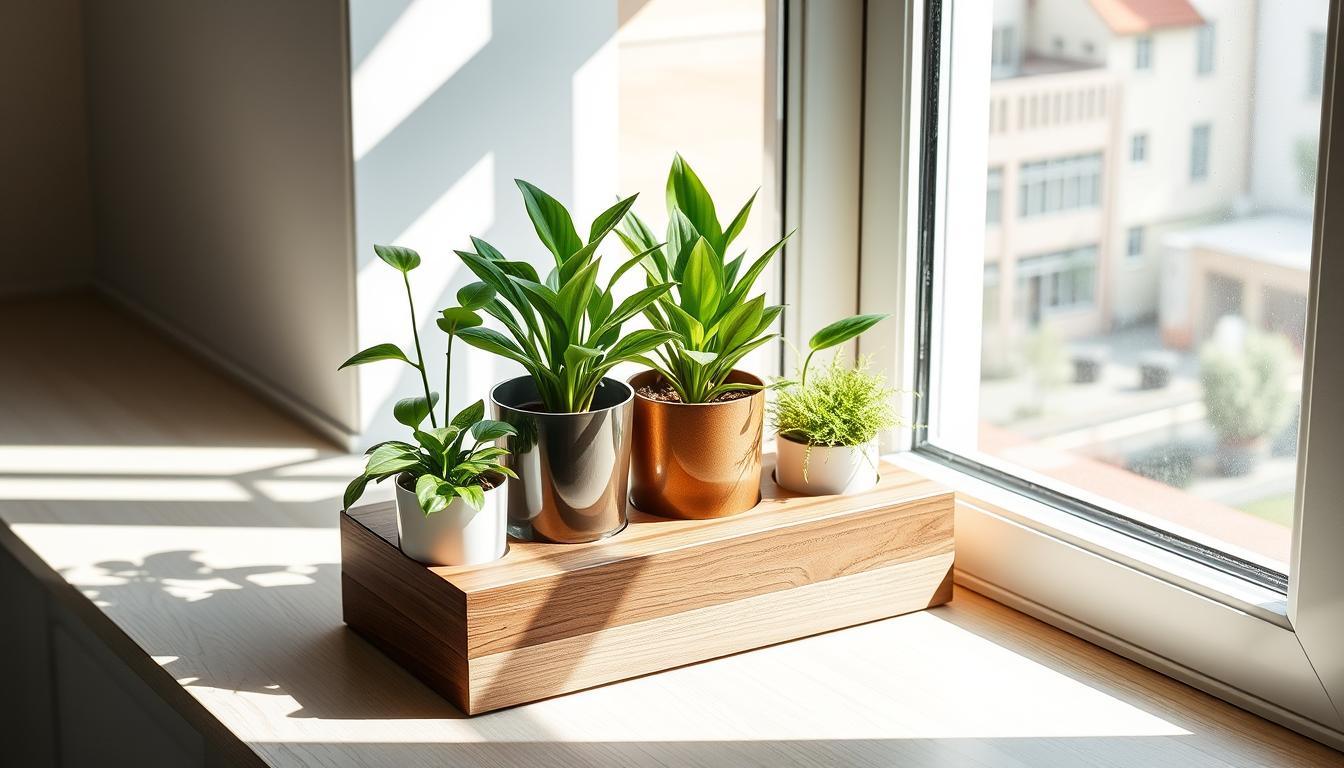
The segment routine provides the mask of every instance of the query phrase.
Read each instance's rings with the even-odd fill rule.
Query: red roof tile
[[[1164,28],[1200,25],[1204,23],[1203,18],[1188,0],[1090,0],[1091,4],[1112,31],[1118,34],[1136,34]]]

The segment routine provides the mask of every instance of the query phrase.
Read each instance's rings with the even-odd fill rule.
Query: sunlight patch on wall
[[[351,80],[351,109],[353,152],[357,161],[381,142],[487,44],[492,34],[492,9],[490,0],[456,0],[449,2],[434,0],[414,0],[353,73]]]
[[[432,317],[454,300],[448,290],[459,269],[465,270],[452,250],[470,246],[469,235],[486,232],[495,222],[494,154],[487,152],[394,240],[394,244],[412,247],[422,255],[422,264],[409,275],[423,342],[435,351],[433,363],[441,363],[442,334],[434,327]],[[361,349],[384,341],[398,344],[409,355],[415,355],[402,276],[376,257],[359,270],[357,288],[359,300],[358,335]],[[396,388],[409,369],[403,364],[381,363],[360,368],[361,412],[365,430],[389,398],[409,396]],[[432,389],[442,390],[442,381],[431,380]]]

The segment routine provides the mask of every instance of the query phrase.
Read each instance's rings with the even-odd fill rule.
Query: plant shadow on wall
[[[472,234],[541,265],[545,254],[529,237],[532,228],[517,201],[513,178],[524,175],[570,199],[575,191],[596,210],[617,190],[602,168],[583,167],[578,145],[591,140],[575,133],[581,105],[602,100],[603,92],[587,93],[583,70],[618,31],[615,4],[534,3],[521,0],[452,4],[448,10],[433,10],[434,4],[359,0],[350,5],[353,95],[352,111],[358,135],[363,117],[378,122],[389,111],[405,115],[382,131],[376,141],[356,142],[356,265],[359,275],[360,348],[387,336],[378,315],[399,298],[400,285],[380,282],[373,243],[404,243],[420,249],[426,260],[425,293],[417,295],[421,333],[432,332],[436,311],[473,277],[452,254]],[[379,378],[374,389],[382,402],[364,402],[360,408],[373,419],[365,431],[370,442],[385,439],[399,431],[390,414],[395,395],[417,387],[419,374],[407,370],[390,383]],[[454,374],[453,390],[466,393],[501,379],[512,365],[472,352]],[[396,62],[407,51],[435,50],[434,64],[443,68],[438,84],[413,62]],[[460,62],[446,62],[458,53],[442,51],[444,33],[468,36],[455,50],[475,50]],[[431,361],[430,381],[441,381],[442,361]],[[594,131],[615,123],[596,114]],[[463,105],[471,105],[471,119],[463,119]],[[400,331],[400,316],[386,326]]]

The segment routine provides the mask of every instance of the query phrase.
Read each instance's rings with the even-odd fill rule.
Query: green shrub
[[[898,425],[893,399],[896,390],[887,387],[882,374],[870,372],[870,358],[861,357],[852,368],[843,364],[838,355],[827,367],[807,380],[805,384],[789,382],[779,388],[770,410],[772,423],[781,436],[809,445],[830,446],[848,446],[864,444],[876,438],[880,431]]]
[[[1289,344],[1282,336],[1251,332],[1240,349],[1229,349],[1217,341],[1207,342],[1200,354],[1200,376],[1208,422],[1222,440],[1233,443],[1254,441],[1282,429],[1290,415],[1293,394],[1285,387],[1285,377],[1292,362]]]

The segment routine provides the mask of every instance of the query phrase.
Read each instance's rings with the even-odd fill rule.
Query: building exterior
[[[1208,336],[1221,316],[1230,314],[1242,317],[1250,327],[1285,335],[1295,346],[1303,344],[1310,265],[1313,202],[1325,54],[1327,0],[1310,0],[1292,3],[1259,3],[1257,18],[1255,71],[1247,202],[1233,220],[1169,233],[1161,242],[1161,331],[1164,344],[1180,348],[1193,347]]]
[[[1051,331],[1067,340],[1156,319],[1159,307],[1163,235],[1224,218],[1243,204],[1251,178],[1251,125],[1248,86],[1253,75],[1255,18],[1240,0],[1013,0],[996,3],[987,180],[987,221],[985,289],[986,349],[1009,349],[1012,338],[1030,332],[1048,318]],[[997,364],[988,354],[985,366]]]

